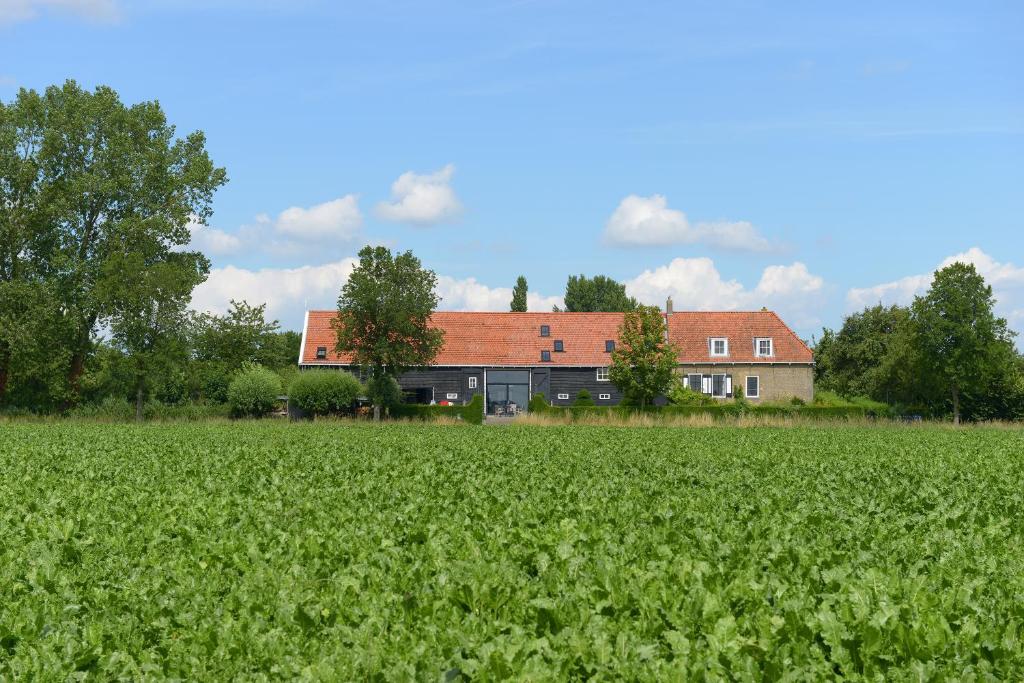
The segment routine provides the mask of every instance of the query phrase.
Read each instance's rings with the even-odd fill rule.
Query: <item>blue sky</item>
[[[226,167],[231,181],[217,196],[211,225],[194,229],[194,243],[210,254],[215,270],[195,295],[196,307],[222,309],[231,297],[265,302],[286,327],[298,328],[304,306],[330,308],[360,246],[372,242],[412,250],[439,274],[444,309],[503,309],[517,274],[527,275],[536,310],[551,309],[570,273],[608,274],[649,304],[673,295],[677,308],[734,309],[773,307],[805,338],[841,323],[843,314],[875,301],[906,301],[926,287],[932,270],[953,258],[969,258],[987,275],[1013,328],[1024,331],[1024,8],[1020,2],[780,3],[716,2],[585,3],[556,1],[330,3],[316,1],[0,0],[0,98],[73,78],[85,85],[109,84],[128,102],[157,98],[180,131],[204,130],[213,160]]]

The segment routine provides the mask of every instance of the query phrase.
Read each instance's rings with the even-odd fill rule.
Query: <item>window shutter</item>
[[[681,380],[683,388],[688,388],[689,386],[689,380],[688,376],[684,375],[683,375]]]
[[[712,393],[712,382],[713,378],[709,375],[703,375],[702,378],[702,392],[709,395]]]
[[[732,384],[732,375],[727,375],[725,383],[725,393],[727,397],[732,397],[732,391],[733,393]]]

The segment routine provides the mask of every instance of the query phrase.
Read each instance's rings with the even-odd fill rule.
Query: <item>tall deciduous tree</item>
[[[254,306],[245,301],[230,300],[230,309],[224,315],[200,314],[195,321],[195,335],[194,342],[196,358],[202,361],[216,361],[224,363],[230,373],[238,372],[246,363],[257,364],[267,367],[277,367],[276,359],[267,358],[277,352],[273,346],[279,327],[278,320],[266,320],[266,304]],[[297,355],[298,343],[292,354]]]
[[[167,373],[168,368],[188,360],[188,307],[193,289],[207,277],[209,262],[200,254],[190,252],[172,253],[154,263],[148,263],[141,252],[130,251],[112,256],[105,266],[96,295],[109,315],[113,344],[127,355],[132,369],[137,420],[142,420],[144,404],[154,375]]]
[[[568,278],[564,300],[565,310],[571,312],[626,312],[636,310],[639,305],[636,299],[627,295],[625,291],[625,285],[605,276],[601,275],[589,278],[582,274],[578,276],[573,275]]]
[[[819,387],[846,396],[866,396],[888,403],[911,401],[917,399],[912,389],[920,384],[919,380],[912,383],[905,381],[914,373],[916,361],[911,342],[910,308],[896,305],[888,306],[877,305],[846,317],[840,330],[836,332],[826,329],[815,347],[815,375]]]
[[[517,279],[513,292],[510,308],[511,312],[527,312],[527,298],[528,288],[525,276],[520,275]]]
[[[621,390],[628,401],[644,407],[658,396],[666,393],[672,382],[678,355],[677,349],[667,342],[665,321],[660,310],[656,307],[641,306],[634,311],[626,313],[619,331],[619,338],[612,355],[612,364],[609,371],[610,380]]]
[[[0,405],[4,404],[15,364],[20,361],[23,367],[38,349],[37,334],[43,331],[38,323],[47,315],[38,309],[48,303],[53,292],[45,287],[40,266],[40,245],[42,213],[41,193],[43,176],[38,153],[43,143],[43,126],[40,98],[36,93],[24,92],[11,104],[0,103]]]
[[[157,101],[125,106],[113,90],[102,86],[89,93],[70,80],[60,87],[52,86],[42,94],[22,89],[10,109],[14,109],[20,162],[1,164],[0,186],[12,189],[13,203],[0,201],[1,222],[7,225],[0,250],[22,254],[36,266],[37,274],[57,294],[64,327],[62,338],[46,340],[67,350],[66,378],[70,396],[77,395],[79,380],[99,326],[115,322],[111,302],[132,299],[130,291],[112,296],[113,286],[134,287],[135,281],[115,274],[111,264],[133,252],[148,267],[177,261],[171,256],[190,242],[189,221],[205,222],[210,215],[213,192],[227,181],[225,171],[214,166],[205,149],[205,138],[200,131],[178,139]],[[33,236],[29,250],[23,248],[26,230]]]
[[[956,262],[936,272],[931,286],[926,294],[915,298],[911,308],[911,318],[924,372],[945,391],[951,401],[954,424],[959,424],[961,417],[961,401],[964,393],[974,391],[998,378],[1015,361],[1010,332],[1005,319],[999,318],[993,312],[994,300],[991,289],[973,265]]]
[[[360,262],[350,275],[339,296],[336,326],[338,352],[351,355],[354,362],[369,369],[371,375],[368,387],[387,386],[386,378],[394,378],[407,369],[431,365],[443,342],[443,332],[430,326],[429,319],[439,301],[435,292],[436,276],[433,271],[423,268],[420,261],[409,251],[393,255],[388,248],[367,246],[359,252]],[[381,406],[386,396],[373,394],[375,420],[379,418]]]

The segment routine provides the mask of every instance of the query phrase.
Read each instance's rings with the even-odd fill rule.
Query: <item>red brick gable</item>
[[[431,325],[445,330],[445,342],[434,364],[444,366],[550,366],[602,367],[610,364],[610,354],[605,351],[607,340],[617,340],[623,313],[576,313],[436,312],[431,319]],[[734,313],[685,312],[672,314],[669,325],[670,340],[681,348],[680,363],[709,362],[747,362],[754,361],[809,363],[813,360],[811,352],[773,312]],[[351,363],[350,357],[335,353],[336,334],[331,325],[336,311],[308,311],[300,361],[301,365],[333,365]],[[707,348],[707,337],[729,336],[730,357],[710,359]],[[773,337],[776,354],[771,359],[753,358],[753,336]],[[326,359],[316,359],[318,346],[326,348]],[[556,340],[563,341],[564,352],[556,352],[553,347]],[[551,362],[541,361],[541,350],[550,351]],[[541,337],[541,325],[550,326],[550,337]]]

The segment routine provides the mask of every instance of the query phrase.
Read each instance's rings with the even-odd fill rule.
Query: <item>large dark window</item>
[[[688,377],[688,385],[691,390],[698,392],[703,392],[702,385],[702,375],[698,374],[689,374]]]
[[[712,376],[712,395],[716,397],[725,397],[726,393],[726,389],[725,374],[716,374]]]
[[[529,384],[530,380],[530,372],[527,370],[489,370],[486,376],[488,385],[495,383],[502,383]]]
[[[513,416],[525,411],[529,402],[530,382],[530,371],[516,370],[493,370],[486,373],[486,390],[487,412],[490,415]]]
[[[746,396],[750,398],[759,398],[759,376],[747,376],[746,381]]]

